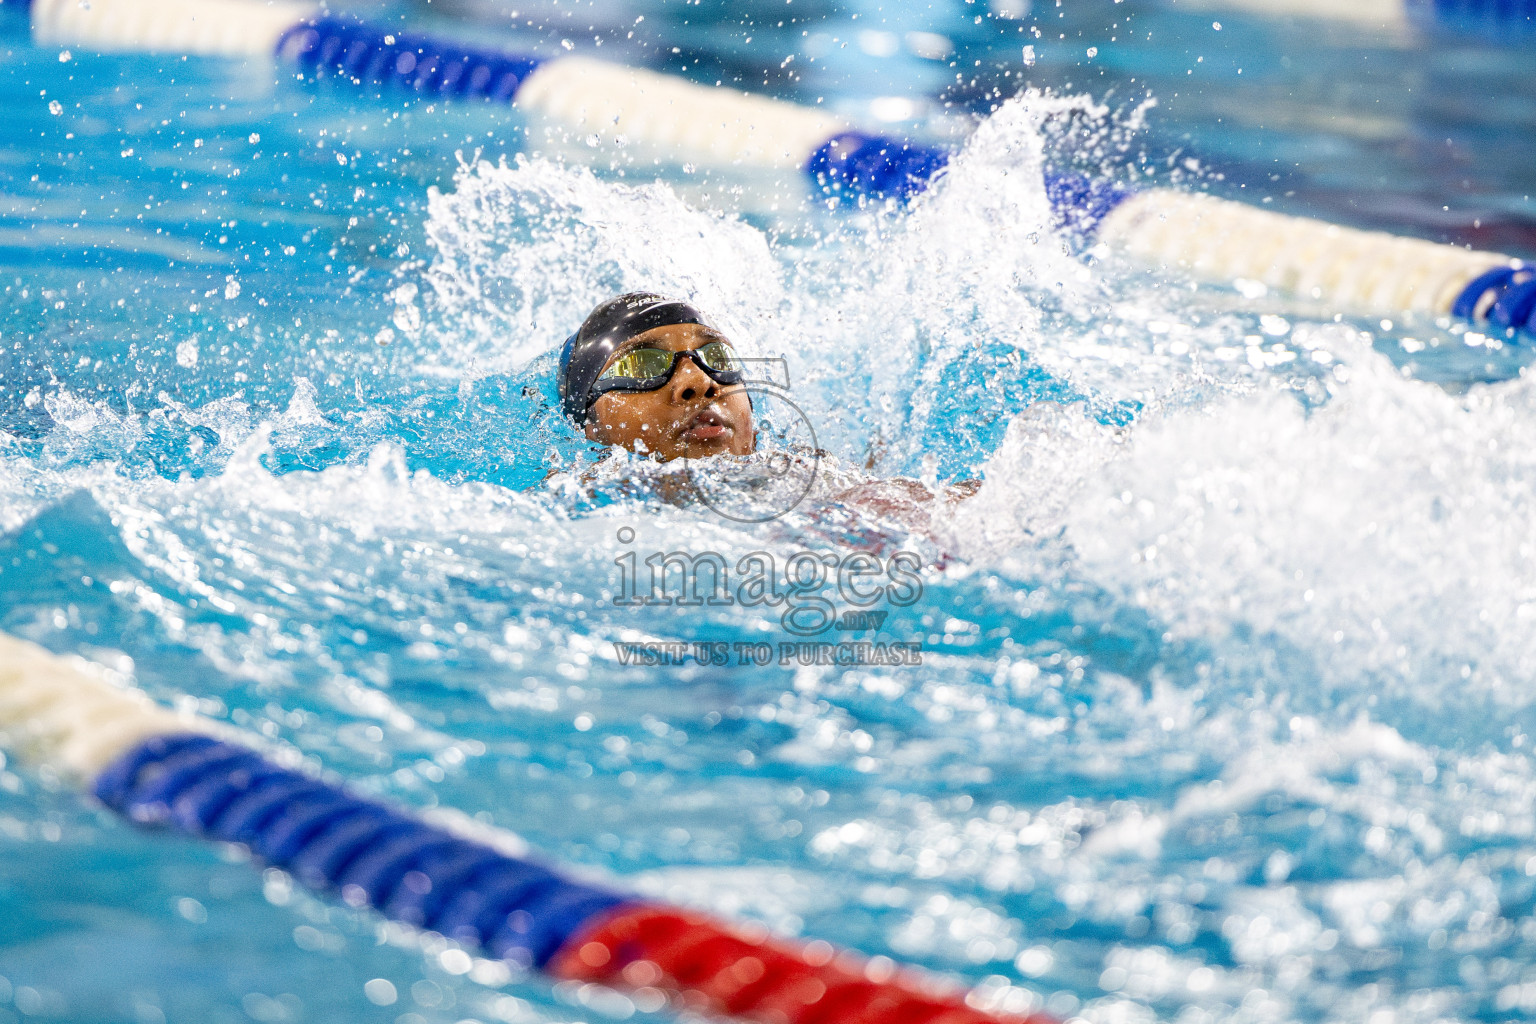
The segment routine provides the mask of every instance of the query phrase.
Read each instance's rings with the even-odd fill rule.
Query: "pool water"
[[[1059,231],[1039,183],[1045,162],[1217,193],[1355,224],[1533,256],[1532,54],[1472,36],[1377,34],[1166,5],[948,3],[913,9],[796,1],[790,25],[780,5],[542,4],[371,11],[553,54],[571,48],[753,87],[899,129],[970,142],[939,188],[907,209],[828,205],[749,174],[659,165],[528,131],[513,111],[355,92],[262,65],[36,49],[21,16],[0,7],[0,629],[118,667],[160,700],[192,704],[384,799],[457,811],[517,833],[544,856],[647,893],[888,956],[998,990],[1001,1005],[1099,1022],[1520,1020],[1536,1013],[1536,690],[1536,407],[1526,342],[1441,319],[1360,320],[1144,272]],[[527,1022],[665,1019],[620,997],[528,978],[306,893],[232,849],[135,829],[24,764],[6,763],[0,785],[0,1020]],[[811,497],[779,517],[724,514],[670,472],[635,462],[606,466],[554,410],[551,350],[601,297],[638,286],[694,296],[755,356],[784,358],[772,400],[800,411],[827,455]],[[770,560],[781,577],[796,556],[913,558],[916,586],[881,593],[879,630],[796,631],[785,606],[622,604],[625,567],[668,552]],[[983,482],[963,504],[913,513],[834,495],[894,478]],[[823,664],[779,644],[859,641],[921,645],[921,665]],[[728,664],[641,665],[620,655],[646,643],[723,644]],[[777,499],[735,479],[730,510],[757,512]],[[769,664],[734,664],[764,643]]]

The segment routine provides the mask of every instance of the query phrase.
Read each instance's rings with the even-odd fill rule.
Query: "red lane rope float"
[[[820,941],[797,944],[771,937],[765,928],[719,922],[701,914],[660,905],[629,904],[595,916],[595,922],[573,935],[545,968],[556,977],[620,988],[657,990],[671,996],[678,1009],[769,1024],[1033,1024],[1057,1024],[1050,1016],[1006,1017],[976,1009],[965,1002],[964,993],[903,972],[885,958],[864,959]]]

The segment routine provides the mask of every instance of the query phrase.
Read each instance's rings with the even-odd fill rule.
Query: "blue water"
[[[458,811],[517,833],[545,855],[651,893],[986,983],[1006,1006],[1102,1022],[1519,1020],[1536,1011],[1536,764],[1532,758],[1536,407],[1525,344],[1447,321],[1349,320],[1080,256],[1054,226],[1038,180],[1041,162],[1082,166],[1532,257],[1532,54],[1472,37],[1389,35],[1155,6],[972,4],[902,9],[796,2],[790,25],[778,5],[532,5],[395,13],[550,53],[573,48],[731,81],[944,139],[976,134],[942,189],[908,210],[832,209],[745,175],[645,165],[528,133],[514,112],[347,92],[256,65],[35,49],[15,12],[0,10],[0,629],[124,668],[150,693],[259,734],[371,794]],[[231,849],[135,830],[23,763],[0,771],[0,1021],[590,1021],[645,1014],[626,1002],[445,955],[444,944],[309,896]],[[763,526],[728,519],[647,465],[592,468],[593,451],[551,411],[550,350],[600,297],[640,285],[691,294],[758,355],[784,355],[790,396],[829,455],[811,500]],[[922,592],[858,638],[923,645],[921,666],[621,664],[616,645],[647,641],[775,644],[795,640],[777,607],[618,606],[623,559],[658,552],[848,556],[916,556]],[[963,506],[903,511],[835,496],[898,478],[984,481]]]

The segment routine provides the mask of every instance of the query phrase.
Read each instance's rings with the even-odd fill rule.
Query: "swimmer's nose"
[[[699,368],[691,358],[683,358],[674,374],[670,384],[672,402],[677,403],[691,402],[701,397],[711,398],[717,395],[720,389],[717,383]]]

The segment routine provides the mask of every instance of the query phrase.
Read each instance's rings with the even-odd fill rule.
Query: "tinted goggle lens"
[[[673,352],[652,348],[638,348],[630,351],[619,358],[601,374],[600,379],[625,378],[641,380],[663,375],[670,369],[674,356]]]
[[[720,372],[742,372],[742,366],[733,349],[728,343],[716,341],[708,344],[699,349],[698,353],[708,368]]]
[[[601,374],[600,380],[621,378],[643,381],[668,375],[677,359],[685,354],[656,348],[644,347],[630,350],[618,359]],[[694,351],[705,367],[717,373],[735,373],[741,371],[741,365],[730,345],[722,341],[712,341]]]

